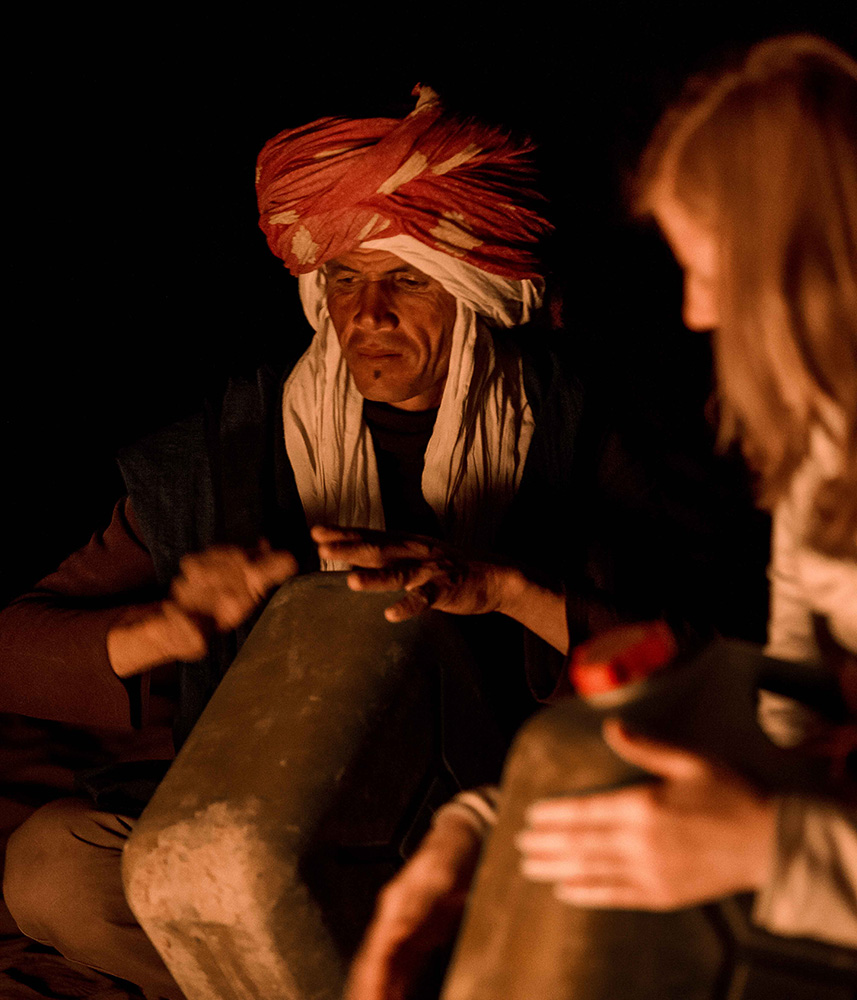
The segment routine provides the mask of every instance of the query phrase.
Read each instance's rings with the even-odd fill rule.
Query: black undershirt
[[[441,537],[441,528],[436,516],[422,495],[421,482],[426,448],[433,432],[438,410],[410,411],[399,409],[389,404],[364,399],[363,416],[372,438],[377,464],[386,529]]]

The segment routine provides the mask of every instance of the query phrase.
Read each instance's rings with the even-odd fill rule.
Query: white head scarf
[[[518,487],[534,427],[531,410],[525,396],[519,356],[497,350],[489,327],[513,327],[527,322],[541,302],[542,288],[530,279],[514,280],[492,275],[405,235],[365,242],[363,248],[389,251],[438,281],[457,301],[449,368],[435,426],[425,454],[422,491],[451,541],[477,549],[489,545]],[[363,420],[363,400],[344,361],[327,307],[325,274],[321,268],[298,278],[304,312],[317,333],[285,384],[283,398],[285,442],[308,524],[326,524],[383,529],[385,525],[372,437]],[[342,569],[341,565],[327,561],[324,569]]]

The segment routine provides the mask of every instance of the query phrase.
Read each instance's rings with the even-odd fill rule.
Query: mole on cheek
[[[379,379],[381,374],[381,370],[373,370],[373,377],[375,380]]]

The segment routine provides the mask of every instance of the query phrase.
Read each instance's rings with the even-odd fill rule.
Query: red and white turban
[[[261,226],[271,249],[295,275],[306,273],[370,240],[406,235],[491,274],[513,279],[535,278],[541,274],[536,253],[537,242],[552,228],[542,215],[544,200],[534,187],[533,146],[527,141],[514,141],[497,129],[447,114],[430,89],[422,87],[416,109],[404,119],[379,118],[354,120],[335,117],[322,118],[302,127],[281,132],[264,146],[258,158],[256,184]]]
[[[544,201],[533,189],[532,145],[512,141],[497,130],[446,115],[428,88],[422,88],[416,110],[404,119],[349,120],[330,117],[278,135],[261,150],[256,180],[262,227],[271,248],[299,278],[300,297],[316,336],[283,387],[284,440],[308,522],[384,529],[385,523],[373,443],[363,418],[363,402],[343,358],[327,307],[325,263],[358,247],[389,251],[439,282],[457,300],[448,376],[423,468],[422,493],[452,541],[487,550],[520,482],[535,422],[523,386],[520,356],[510,345],[495,344],[491,329],[526,324],[541,303],[543,284],[535,252],[538,240],[551,228],[538,211]],[[330,562],[325,569],[345,568]]]

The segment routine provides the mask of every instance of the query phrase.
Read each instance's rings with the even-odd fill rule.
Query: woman
[[[664,117],[643,159],[637,207],[655,218],[684,272],[684,321],[691,330],[713,330],[722,443],[737,439],[758,477],[760,504],[774,513],[768,653],[797,662],[835,656],[847,694],[857,668],[857,64],[838,48],[818,38],[792,35],[757,44],[739,67],[709,82],[693,81],[682,101]],[[792,798],[765,801],[736,778],[695,757],[642,741],[609,724],[605,735],[620,754],[663,776],[662,784],[582,801],[560,800],[535,804],[520,839],[525,873],[555,883],[558,896],[576,905],[672,908],[741,890],[758,890],[756,919],[779,933],[813,936],[857,947],[857,813]],[[767,697],[762,706],[764,725],[777,742],[793,745],[807,738],[810,718],[793,704]]]
[[[684,272],[684,320],[689,329],[713,330],[722,444],[737,439],[758,478],[760,504],[774,513],[768,653],[798,662],[832,656],[857,719],[857,349],[857,63],[830,43],[811,36],[789,36],[760,43],[738,66],[712,79],[692,81],[681,101],[664,116],[643,159],[636,206],[658,223]],[[525,874],[554,884],[557,896],[577,906],[671,909],[748,889],[758,892],[755,919],[769,929],[857,947],[857,810],[788,797],[764,798],[740,778],[699,757],[635,736],[613,721],[605,725],[605,737],[620,755],[662,777],[660,782],[596,796],[534,803],[518,840]],[[388,889],[353,975],[351,996],[363,998],[393,996],[406,968],[441,928],[439,899],[461,898],[476,859],[462,804],[442,810],[425,846]],[[453,612],[505,611],[563,648],[562,605],[503,567],[455,567],[418,546],[372,546],[355,534],[318,529],[315,540],[342,557],[350,546],[356,565],[391,568],[353,574],[355,589],[407,585],[411,594],[387,611],[393,621],[429,605]],[[797,706],[768,697],[762,706],[764,725],[776,742],[793,745],[810,737],[812,719]],[[419,562],[405,570],[389,564],[408,555]]]

